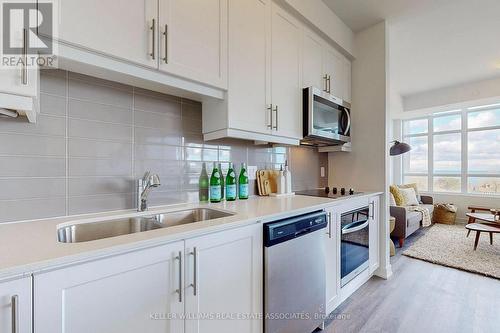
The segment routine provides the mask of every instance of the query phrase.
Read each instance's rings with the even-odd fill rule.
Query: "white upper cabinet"
[[[222,88],[227,87],[227,22],[228,0],[159,0],[160,69],[170,73]]]
[[[302,48],[303,55],[302,66],[303,87],[313,86],[326,92],[350,102],[351,100],[351,62],[348,58],[341,54],[317,34],[305,27],[303,35]]]
[[[327,82],[324,69],[324,43],[318,35],[308,29],[305,29],[303,35],[302,47],[303,53],[302,69],[303,81],[303,88],[313,86],[324,91],[327,90]]]
[[[262,321],[258,319],[203,318],[204,315],[255,314],[262,314],[262,297],[263,293],[262,280],[263,268],[262,247],[262,225],[258,224],[186,240],[186,305],[185,309],[187,318],[195,318],[186,320],[186,333],[206,333],[210,332],[225,333],[258,333],[262,331]]]
[[[183,289],[183,271],[184,241],[179,242],[68,267],[34,276],[35,287],[34,296],[34,333],[61,333],[65,332],[78,333],[96,332],[117,333],[155,332],[178,333],[184,332],[184,321],[180,318],[184,311]],[[168,316],[173,316],[172,321]]]
[[[328,93],[340,98],[343,98],[345,81],[343,57],[341,54],[331,47],[325,47],[325,74],[328,76],[327,81]]]
[[[31,277],[26,277],[6,282],[0,282],[0,332],[31,333],[32,331],[32,302]]]
[[[93,51],[150,67],[157,67],[158,23],[157,13],[159,8],[156,0],[59,0],[60,13],[59,20],[59,39]]]
[[[203,107],[203,133],[206,140],[228,137],[267,142],[297,145],[301,136],[302,108],[301,104],[300,63],[300,45],[301,27],[296,21],[280,8],[273,4],[271,0],[239,0],[229,2],[229,53],[228,90],[225,101],[205,100]]]
[[[351,102],[352,99],[351,94],[352,74],[352,66],[351,61],[346,58],[344,60],[344,90],[343,99],[349,102]]]
[[[9,46],[16,49],[16,54],[4,54],[5,59],[12,59],[12,66],[0,68],[0,108],[8,109],[17,111],[21,114],[26,114],[30,122],[35,122],[38,111],[38,102],[37,98],[39,89],[39,81],[38,68],[29,64],[36,61],[36,54],[30,54],[29,50],[30,40],[37,38],[31,30],[27,29],[22,15],[16,15],[13,10],[9,12],[3,12],[4,17],[8,15],[11,21],[10,32],[4,31],[4,24],[0,24],[0,35],[4,37],[4,42],[8,42]],[[31,3],[36,6],[36,0],[28,0],[27,3]]]
[[[272,3],[271,60],[271,77],[272,83],[271,87],[272,105],[273,109],[272,126],[274,131],[281,136],[299,139],[302,138],[302,80],[301,45],[302,25],[293,16],[277,5]]]
[[[229,7],[229,56],[228,109],[232,111],[228,113],[229,127],[258,133],[271,134],[270,87],[270,54],[269,50],[270,42],[270,7],[271,0],[239,0],[230,2]]]

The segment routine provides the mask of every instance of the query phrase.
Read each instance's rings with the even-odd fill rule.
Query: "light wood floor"
[[[397,249],[397,255],[391,258],[393,273],[392,279],[386,280],[376,277],[369,281],[339,307],[333,314],[343,314],[345,319],[334,319],[326,328],[324,332],[329,333],[372,332],[390,333],[395,332],[414,333],[441,333],[482,332],[489,333],[500,332],[500,280],[489,278],[455,269],[433,264],[401,255],[401,249]],[[424,231],[419,231],[415,237],[410,237],[403,250],[422,235]]]

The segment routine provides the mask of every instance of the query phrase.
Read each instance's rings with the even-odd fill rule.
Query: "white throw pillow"
[[[415,190],[412,188],[399,188],[400,191],[405,200],[406,204],[406,205],[411,206],[415,205],[419,205],[419,204]]]

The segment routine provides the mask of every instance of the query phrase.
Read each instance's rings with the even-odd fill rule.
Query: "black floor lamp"
[[[410,151],[412,149],[410,145],[406,143],[395,140],[395,141],[390,142],[395,144],[391,146],[390,151],[390,156],[395,156],[403,154]]]

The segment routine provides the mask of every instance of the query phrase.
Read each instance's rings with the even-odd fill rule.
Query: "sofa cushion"
[[[407,220],[407,225],[408,227],[413,226],[419,226],[422,220],[422,213],[414,211],[407,211],[407,216],[406,214]]]

